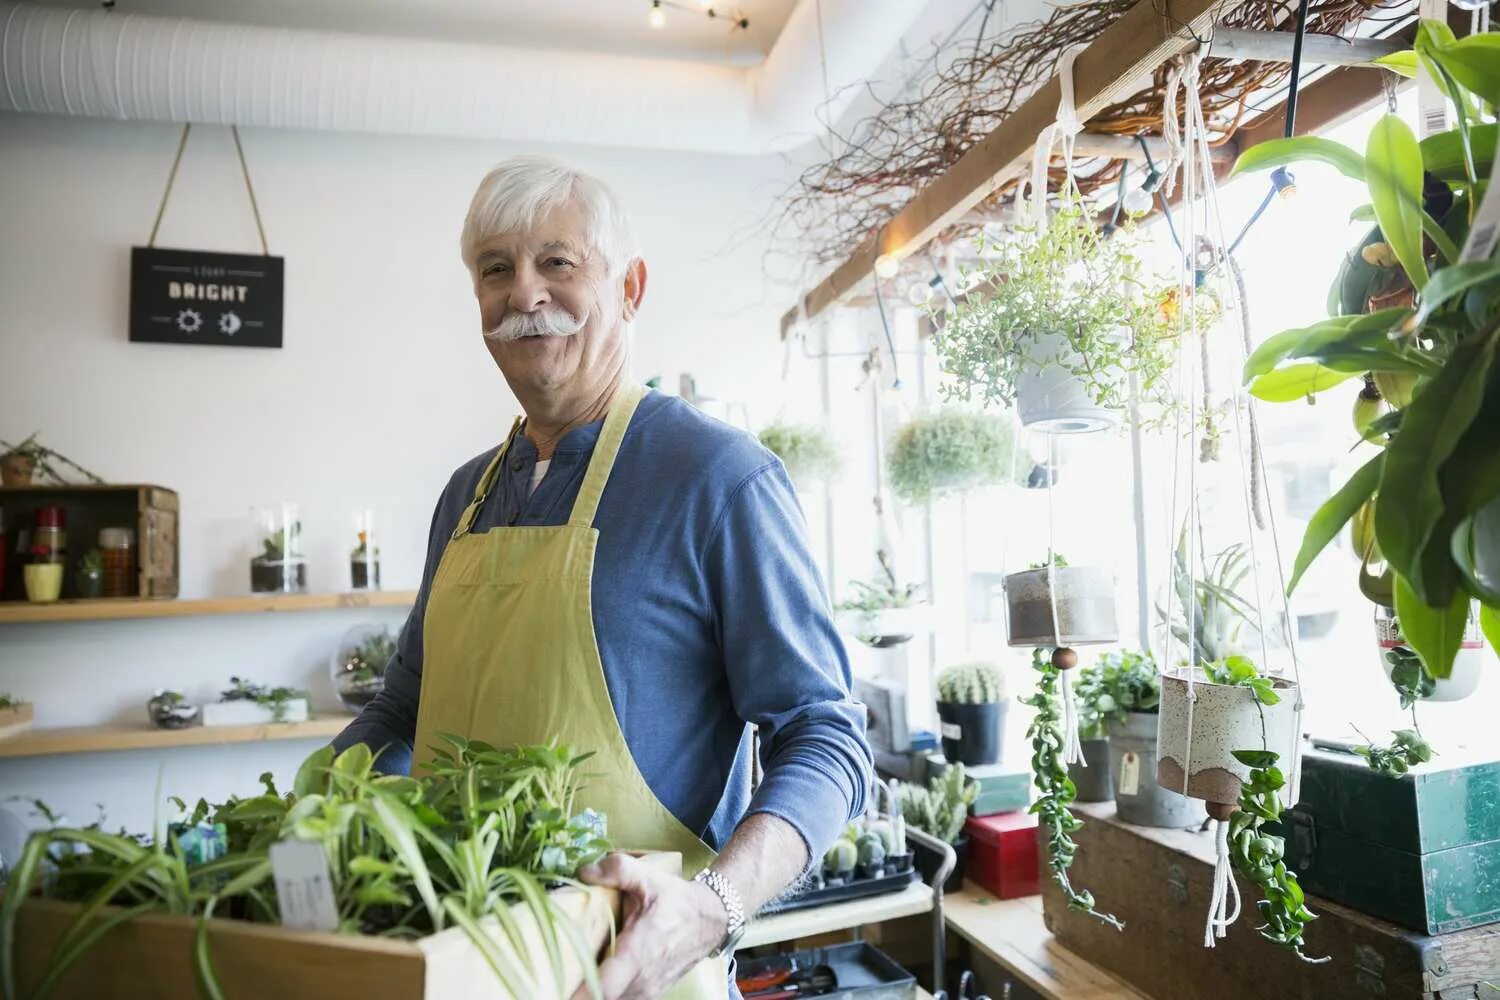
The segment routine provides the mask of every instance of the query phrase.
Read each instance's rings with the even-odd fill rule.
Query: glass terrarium
[[[331,659],[331,670],[334,686],[342,703],[351,710],[359,711],[383,690],[385,669],[396,649],[396,638],[385,625],[361,624],[345,633]]]
[[[250,561],[251,590],[255,593],[299,593],[307,591],[307,566],[302,547],[302,528],[296,505],[288,503],[254,509],[251,515],[254,532],[254,555]]]
[[[350,554],[350,573],[351,589],[356,591],[377,590],[381,585],[380,562],[380,549],[377,542],[376,515],[373,510],[365,509],[354,512],[353,519],[355,542]]]

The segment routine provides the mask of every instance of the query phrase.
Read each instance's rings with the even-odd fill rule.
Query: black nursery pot
[[[941,724],[943,753],[947,761],[972,766],[995,764],[1000,758],[1001,740],[1007,703],[1001,702],[979,704],[951,703],[939,701],[937,707]]]
[[[921,875],[924,882],[930,886],[942,863],[942,854],[922,844],[909,841],[913,855],[913,865]],[[962,889],[969,838],[962,834],[952,846],[956,855],[956,866],[943,886],[944,894],[954,894]]]

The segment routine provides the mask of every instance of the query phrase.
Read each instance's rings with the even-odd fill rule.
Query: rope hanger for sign
[[[184,125],[162,197],[151,230],[147,245],[153,248],[172,192],[192,126],[190,122]],[[268,242],[248,168],[237,125],[231,125],[230,129],[234,142],[241,171],[257,230],[263,255],[269,256]]]

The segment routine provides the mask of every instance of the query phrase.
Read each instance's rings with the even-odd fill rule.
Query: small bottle
[[[42,506],[35,509],[31,544],[35,562],[62,563],[66,562],[67,539],[65,510],[60,506]]]
[[[134,533],[129,528],[112,527],[99,530],[98,545],[102,555],[104,565],[103,596],[107,598],[133,597],[137,595],[138,578],[136,568]]]

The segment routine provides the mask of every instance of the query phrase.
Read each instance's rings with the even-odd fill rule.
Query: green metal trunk
[[[1500,762],[1445,754],[1397,779],[1372,772],[1361,757],[1317,748],[1304,754],[1299,802],[1288,814],[1288,860],[1308,892],[1431,935],[1500,921]]]

